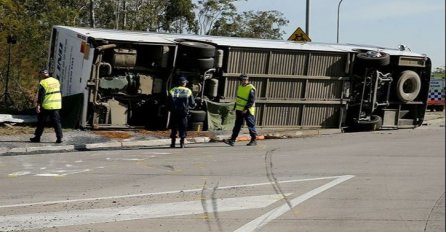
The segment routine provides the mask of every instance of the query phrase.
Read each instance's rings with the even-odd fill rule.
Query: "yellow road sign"
[[[294,32],[287,40],[294,41],[311,42],[311,40],[307,34],[299,27],[294,31]]]

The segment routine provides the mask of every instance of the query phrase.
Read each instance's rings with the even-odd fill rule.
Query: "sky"
[[[445,66],[445,0],[342,0],[339,13],[339,43],[345,43],[375,45],[390,48],[396,48],[401,44],[406,46],[414,52],[425,54],[431,58],[433,70],[438,67]],[[308,35],[313,42],[336,43],[337,37],[337,20],[339,0],[310,0],[309,21]],[[276,10],[283,13],[283,17],[290,21],[288,26],[283,28],[285,32],[284,39],[288,39],[298,26],[306,32],[306,6],[307,0],[249,0],[236,3],[239,12],[252,10],[257,11]]]

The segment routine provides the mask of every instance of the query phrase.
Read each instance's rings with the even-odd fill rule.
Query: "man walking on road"
[[[175,147],[176,137],[177,131],[180,138],[180,147],[183,148],[185,147],[185,139],[187,135],[187,130],[189,109],[195,107],[195,103],[194,98],[190,89],[185,86],[188,82],[184,76],[181,76],[178,81],[178,86],[173,88],[169,91],[170,103],[170,108],[171,116],[170,114],[171,136],[171,143],[170,147],[173,148]]]
[[[238,86],[235,107],[236,113],[236,117],[235,124],[233,128],[232,135],[230,139],[224,141],[227,145],[233,146],[240,131],[244,121],[246,121],[251,139],[247,146],[253,146],[257,145],[256,138],[257,134],[255,126],[255,93],[256,89],[253,85],[249,83],[249,77],[245,74],[241,74],[239,77],[240,85]]]
[[[48,117],[50,117],[51,122],[55,131],[57,140],[56,139],[56,143],[62,143],[63,136],[61,126],[59,111],[62,106],[62,96],[60,90],[60,82],[56,79],[49,76],[48,70],[41,70],[39,73],[39,81],[40,79],[36,111],[38,115],[38,122],[37,127],[34,134],[36,136],[30,139],[31,142],[39,142],[45,126]]]

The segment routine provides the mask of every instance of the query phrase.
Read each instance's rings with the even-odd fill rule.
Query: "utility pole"
[[[338,4],[337,19],[337,43],[339,43],[339,19],[340,7],[343,0],[340,0]]]
[[[310,36],[309,29],[310,29],[309,26],[310,10],[310,0],[306,0],[306,24],[305,33],[309,36]]]

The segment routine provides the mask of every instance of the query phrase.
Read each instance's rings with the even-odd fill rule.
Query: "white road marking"
[[[273,220],[277,218],[287,212],[291,209],[288,204],[284,204],[276,208],[248,223],[233,232],[247,232],[254,231],[259,229]],[[334,186],[350,179],[355,176],[349,175],[344,175],[346,176],[341,176],[330,182],[324,185],[310,191],[300,196],[295,198],[290,201],[292,207],[294,207],[316,195]]]
[[[22,176],[31,174],[31,172],[29,171],[19,171],[17,172],[16,172],[8,174],[8,176],[13,177]]]
[[[90,169],[85,169],[81,170],[60,170],[54,171],[51,173],[44,173],[36,174],[33,176],[46,177],[64,176],[75,174],[86,172],[90,171]]]
[[[16,215],[0,216],[0,229],[8,231],[11,230],[22,230],[46,228],[64,226],[81,225],[95,223],[101,223],[164,217],[198,214],[203,213],[203,206],[201,201],[188,201],[186,202],[180,202],[142,205],[127,207],[119,207],[68,211]],[[210,213],[217,209],[220,212],[262,208],[267,206],[281,199],[281,195],[274,195],[252,196],[248,197],[232,198],[217,199],[215,208],[209,209]],[[208,200],[206,205],[212,205],[216,203]]]
[[[103,197],[91,198],[78,199],[68,200],[48,201],[40,202],[35,202],[19,204],[5,205],[0,205],[0,208],[7,208],[29,206],[38,205],[66,203],[80,202],[95,201],[113,199],[137,197],[152,196],[170,194],[180,193],[197,192],[201,192],[203,188],[198,188],[200,189],[195,189],[179,190],[160,192],[123,195]],[[328,177],[310,178],[305,179],[301,179],[282,181],[278,181],[278,183],[290,183],[311,181],[332,179],[336,179],[344,177],[351,177],[349,176],[332,176]],[[220,190],[229,189],[250,187],[270,185],[272,184],[269,182],[262,183],[258,183],[242,185],[225,186],[219,187],[215,190]]]
[[[146,159],[138,158],[106,158],[106,160],[115,161],[142,161]]]

